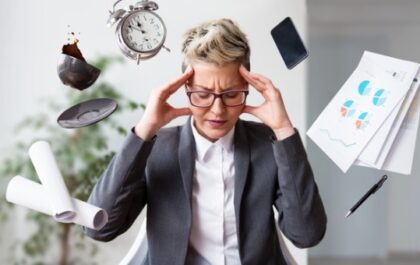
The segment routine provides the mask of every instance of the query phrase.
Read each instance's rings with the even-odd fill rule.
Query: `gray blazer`
[[[281,251],[276,231],[273,204],[279,213],[279,225],[282,231],[297,247],[306,248],[316,245],[323,238],[326,228],[326,214],[305,151],[298,133],[282,141],[275,140],[272,130],[260,123],[238,120],[235,130],[234,140],[235,180],[234,203],[240,259],[243,265],[253,265],[286,264]],[[147,203],[147,235],[149,251],[145,264],[156,265],[184,265],[189,249],[189,239],[192,220],[191,200],[195,153],[195,143],[190,122],[189,120],[182,126],[162,128],[151,141],[144,141],[131,132],[121,150],[114,158],[96,185],[88,202],[106,209],[109,215],[109,222],[99,231],[84,228],[88,236],[101,241],[110,241],[127,230]]]

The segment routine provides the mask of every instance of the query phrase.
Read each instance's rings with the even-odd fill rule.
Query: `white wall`
[[[389,172],[389,179],[381,191],[371,198],[350,218],[344,219],[344,214],[358,199],[384,172],[362,168],[352,168],[347,174],[343,174],[312,142],[308,143],[309,156],[313,159],[315,170],[319,175],[321,190],[329,218],[328,231],[325,239],[318,248],[309,253],[313,256],[352,257],[375,256],[384,257],[390,253],[396,252],[414,255],[420,253],[420,230],[418,226],[420,219],[420,212],[418,208],[420,180],[419,153],[420,142],[418,140],[412,175],[405,176]],[[350,1],[340,0],[315,0],[308,3],[309,36],[313,62],[308,68],[309,78],[308,95],[311,99],[308,103],[308,124],[309,126],[338,90],[356,66],[363,50],[367,49],[399,58],[420,62],[420,51],[418,47],[420,40],[420,19],[418,15],[420,8],[420,2],[415,0],[398,1],[384,0],[356,0]]]
[[[56,73],[56,64],[62,46],[66,41],[68,31],[80,32],[80,42],[79,47],[88,61],[100,54],[119,54],[113,30],[105,26],[108,12],[114,1],[93,0],[89,1],[79,0],[29,1],[16,0],[2,2],[0,13],[1,40],[0,59],[0,159],[5,158],[9,152],[13,151],[10,146],[17,138],[12,129],[17,122],[30,113],[37,113],[46,107],[39,99],[46,97],[60,100],[64,93],[70,89],[61,84]],[[302,35],[306,37],[306,4],[304,0],[287,0],[245,1],[235,0],[227,1],[219,0],[197,1],[190,0],[168,1],[158,1],[160,8],[158,12],[166,22],[168,33],[166,44],[173,52],[163,51],[150,61],[142,62],[140,66],[129,60],[123,65],[114,67],[109,76],[100,76],[116,84],[122,93],[140,102],[146,102],[151,89],[164,83],[180,74],[181,55],[180,50],[181,35],[188,28],[204,20],[223,17],[228,17],[238,22],[242,29],[247,33],[250,40],[252,52],[252,70],[270,77],[281,90],[294,125],[303,132],[305,131],[305,62],[291,71],[287,71],[276,49],[269,33],[272,27],[286,16],[292,17]],[[138,226],[136,226],[124,237],[104,245],[104,249],[113,250],[104,252],[100,258],[103,264],[115,264],[126,251]],[[124,117],[121,122],[130,128],[139,118],[141,113],[133,113]],[[177,93],[170,101],[175,105],[182,105],[186,102],[183,94]],[[255,93],[251,93],[250,103],[259,103],[262,99]],[[14,232],[9,229],[7,233],[3,232],[1,236],[13,238]],[[118,148],[121,138],[110,143],[112,147]],[[0,245],[0,258],[7,250],[4,245]],[[135,3],[133,1],[123,1],[122,6]],[[51,113],[54,120],[60,113]],[[184,119],[180,119],[171,124],[181,123]],[[15,229],[25,229],[24,225]]]

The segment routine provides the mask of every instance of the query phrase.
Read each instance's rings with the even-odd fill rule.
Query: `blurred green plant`
[[[122,112],[129,110],[144,109],[145,105],[130,100],[119,93],[115,86],[105,81],[96,83],[88,89],[82,92],[70,88],[62,104],[58,104],[55,99],[47,99],[49,113],[58,113],[64,109],[86,100],[98,98],[110,98],[118,102],[118,108],[114,114],[97,124],[82,128],[69,130],[59,127],[51,116],[45,113],[40,113],[26,118],[16,126],[17,133],[26,130],[35,136],[37,131],[43,138],[50,143],[71,196],[86,201],[93,187],[115,153],[110,151],[107,145],[110,129],[122,137],[127,134],[126,130],[118,123],[117,118]],[[51,217],[32,211],[27,211],[26,219],[36,225],[33,233],[26,239],[14,243],[10,253],[10,264],[32,264],[36,265],[51,264],[48,258],[53,245],[58,241],[60,245],[59,260],[51,262],[61,265],[74,264],[96,264],[92,261],[84,261],[79,257],[82,251],[90,257],[95,256],[98,250],[95,244],[85,240],[81,227],[70,224],[56,223]],[[29,145],[41,138],[37,137],[27,142],[18,142],[14,144],[13,152],[0,166],[0,177],[7,178],[20,175],[35,181],[39,181],[28,155]],[[101,76],[104,76],[111,66],[124,61],[122,57],[102,56],[92,63],[101,70]],[[6,222],[14,206],[5,201],[5,195],[0,194],[0,222]],[[20,257],[15,256],[16,251],[25,254]]]

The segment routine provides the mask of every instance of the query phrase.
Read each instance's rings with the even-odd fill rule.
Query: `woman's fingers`
[[[266,100],[271,100],[276,97],[280,94],[279,90],[275,87],[271,80],[261,75],[249,72],[245,67],[241,66],[240,71],[240,72],[244,78],[260,92]]]
[[[244,79],[254,87],[260,92],[262,93],[265,90],[264,83],[257,79],[253,77],[249,71],[242,65],[241,65],[240,69],[240,73]]]
[[[246,77],[254,82],[258,83],[263,84],[265,88],[266,88],[270,87],[275,88],[271,80],[259,74],[249,72],[242,64],[240,68],[240,73],[243,74],[244,77]]]
[[[242,112],[244,113],[248,113],[252,115],[257,116],[258,109],[259,107],[252,106],[246,105],[245,105]]]
[[[269,86],[274,87],[274,86],[271,80],[259,74],[249,72],[252,77],[257,80],[261,82],[267,86]]]
[[[166,100],[170,95],[174,93],[184,84],[185,84],[188,79],[193,75],[194,71],[191,66],[188,66],[185,72],[181,75],[164,86],[160,89],[160,94],[161,94],[163,98],[162,99]]]
[[[251,78],[257,82],[264,85],[263,86],[264,88],[269,89],[277,90],[271,80],[266,77],[262,76],[262,75],[250,72],[248,72]]]
[[[183,108],[174,108],[172,112],[174,116],[173,119],[180,116],[191,115],[192,115],[191,109],[187,107]]]

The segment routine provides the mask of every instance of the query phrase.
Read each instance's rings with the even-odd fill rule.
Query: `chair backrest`
[[[294,246],[292,242],[285,237],[281,231],[278,225],[278,217],[279,219],[278,212],[274,210],[276,222],[276,229],[280,244],[282,251],[283,254],[288,264],[289,265],[306,265],[308,264],[307,249],[301,249]]]
[[[126,265],[143,264],[143,262],[146,258],[147,253],[148,249],[148,245],[146,235],[146,217],[142,222],[139,232],[133,244],[130,248],[129,250],[122,260],[120,261],[119,265]]]

